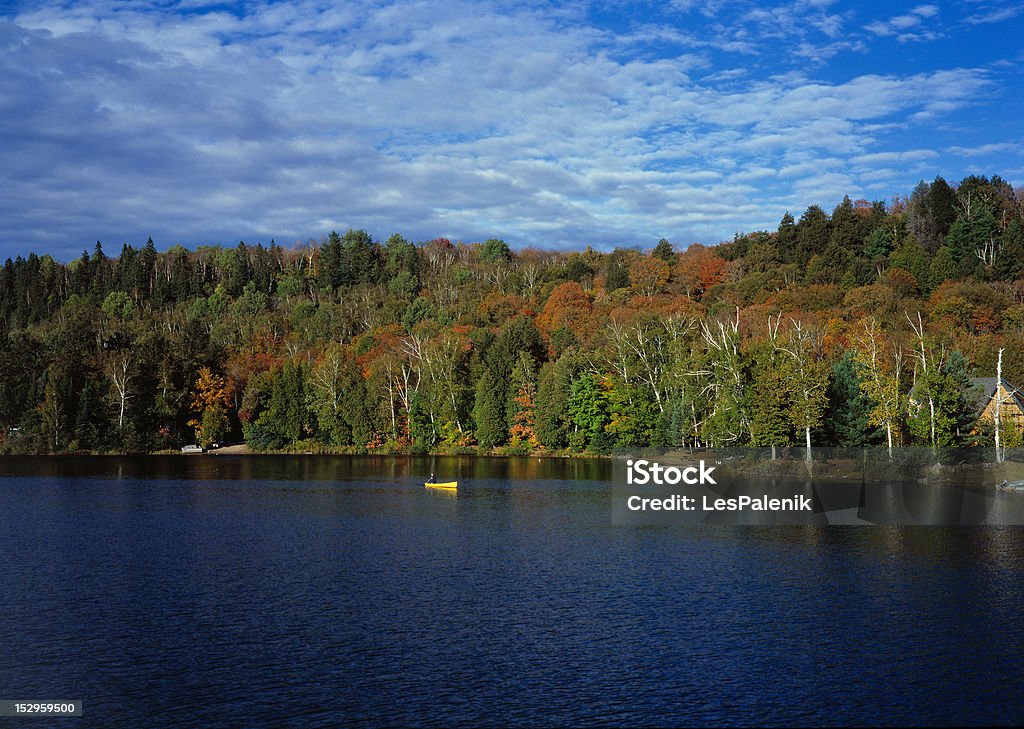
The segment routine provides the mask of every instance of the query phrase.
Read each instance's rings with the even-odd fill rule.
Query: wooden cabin
[[[979,432],[987,425],[990,429],[994,423],[997,403],[1001,402],[1000,409],[1001,431],[1014,426],[1018,432],[1024,432],[1024,392],[1003,379],[997,383],[997,377],[989,378],[972,378],[972,388],[969,396],[974,405],[974,410],[976,414],[974,431]]]

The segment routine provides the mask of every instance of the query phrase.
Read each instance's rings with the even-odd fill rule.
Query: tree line
[[[649,250],[513,251],[500,238],[466,245],[441,239],[415,243],[397,234],[381,242],[358,229],[287,248],[271,243],[158,250],[152,240],[109,257],[100,243],[68,264],[37,254],[5,261],[0,273],[0,449],[6,452],[150,452],[196,442],[246,441],[252,448],[389,452],[607,452],[616,447],[926,444],[950,446],[988,443],[993,434],[977,424],[971,376],[994,376],[999,350],[1005,379],[1024,383],[1024,199],[999,177],[970,176],[953,187],[940,177],[888,202],[845,199],[830,213],[813,204],[797,219],[787,212],[775,230],[750,232],[713,248],[694,244],[681,251],[664,238]],[[1021,436],[1013,430],[1003,440],[1012,446]]]

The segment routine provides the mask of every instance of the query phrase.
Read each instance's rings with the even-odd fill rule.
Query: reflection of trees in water
[[[609,481],[613,464],[607,459],[515,457],[329,455],[209,455],[199,456],[96,456],[48,458],[9,456],[0,463],[0,474],[20,476],[138,478],[207,480],[386,481],[412,479],[422,482],[432,471],[441,480],[532,480]]]

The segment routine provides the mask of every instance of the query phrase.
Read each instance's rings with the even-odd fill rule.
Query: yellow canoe
[[[424,484],[426,488],[431,488],[447,490],[456,490],[459,483],[454,481],[452,482],[430,483],[428,482]]]

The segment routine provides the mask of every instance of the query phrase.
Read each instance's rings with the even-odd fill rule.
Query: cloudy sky
[[[200,0],[88,0],[76,3],[0,3],[0,257],[46,251],[66,261],[101,239],[109,253],[152,236],[159,246],[276,241],[286,246],[354,226],[382,239],[397,231],[416,241],[442,236],[469,242],[497,236],[518,247],[649,246],[663,236],[680,245],[731,239],[733,233],[774,227],[787,208],[797,215],[812,202],[830,208],[844,196],[886,199],[940,173],[953,183],[969,173],[1000,174],[1014,184],[1024,183],[1024,3],[971,0],[938,3],[711,0],[516,2],[492,0],[204,3]]]

